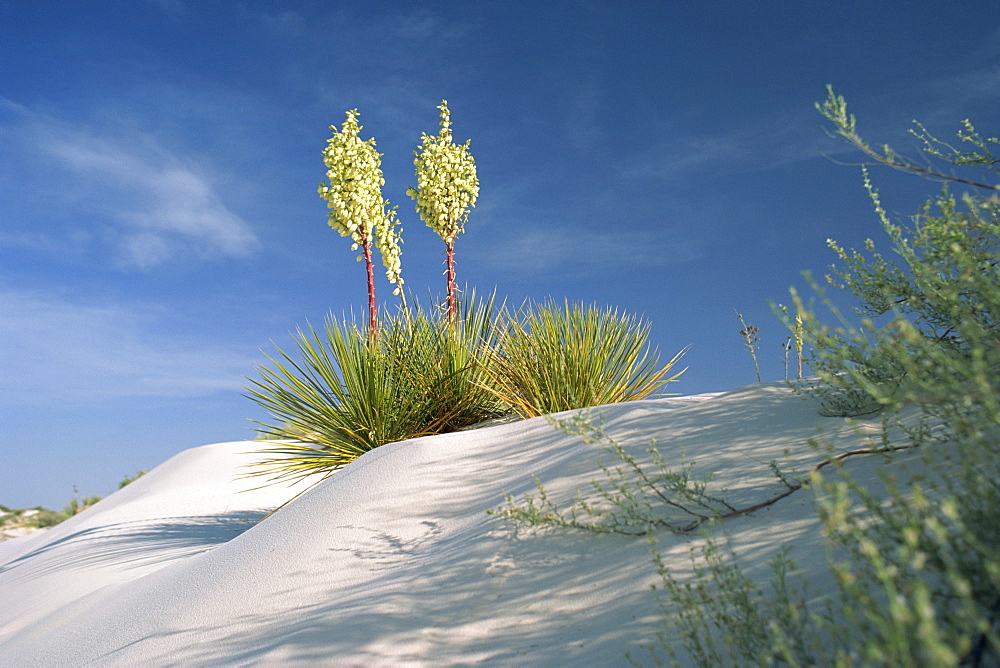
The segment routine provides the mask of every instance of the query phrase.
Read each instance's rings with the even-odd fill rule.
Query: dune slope
[[[304,490],[309,483],[242,492],[254,483],[239,479],[255,442],[220,444],[185,451],[86,512],[45,533],[0,543],[0,666],[155,665],[468,665],[485,662],[496,665],[624,665],[626,651],[641,662],[661,625],[648,546],[643,539],[568,531],[527,531],[485,511],[502,505],[505,492],[517,497],[535,491],[535,476],[558,502],[568,503],[600,473],[595,462],[616,462],[603,447],[560,432],[542,418],[465,432],[417,439],[381,447],[313,487],[261,523],[263,514]],[[814,407],[778,384],[761,384],[727,393],[627,403],[592,409],[606,432],[641,457],[652,438],[671,462],[693,461],[695,476],[711,474],[733,504],[750,505],[782,491],[767,464],[778,459],[785,470],[803,472],[822,459],[807,443],[819,430],[837,452],[857,448],[879,425],[818,416]],[[808,490],[722,526],[751,577],[767,580],[766,561],[786,544],[820,595],[828,585],[822,540]],[[677,573],[690,572],[689,547],[699,537],[659,535],[658,546]],[[874,459],[849,462],[860,475],[871,475]]]

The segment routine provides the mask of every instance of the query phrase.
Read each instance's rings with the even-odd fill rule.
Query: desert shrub
[[[813,309],[795,296],[803,337],[812,349],[811,365],[818,378],[810,387],[833,415],[873,409],[883,410],[883,424],[904,427],[909,447],[921,453],[923,473],[900,469],[908,478],[883,474],[884,491],[874,493],[832,460],[836,475],[823,475],[819,468],[797,486],[815,489],[818,511],[832,549],[830,565],[840,593],[824,610],[809,609],[805,596],[788,588],[789,561],[776,560],[773,593],[765,593],[744,575],[727,551],[707,540],[696,554],[695,578],[681,582],[653,551],[662,584],[665,630],[677,630],[691,660],[701,665],[1000,666],[1000,502],[1000,333],[997,328],[1000,311],[1000,199],[990,181],[1000,169],[1000,162],[990,151],[997,138],[982,139],[967,120],[958,136],[969,148],[961,152],[929,135],[920,125],[915,133],[929,158],[946,159],[951,165],[986,168],[990,176],[961,178],[905,160],[886,147],[879,153],[860,140],[842,99],[832,93],[821,109],[840,135],[878,161],[898,169],[991,190],[988,195],[965,195],[962,207],[946,189],[906,224],[891,223],[866,173],[865,182],[882,226],[900,260],[890,263],[867,241],[864,254],[829,244],[846,266],[835,269],[828,282],[858,298],[859,326],[833,309],[834,327],[820,322]],[[706,490],[674,476],[650,477],[624,460],[628,477],[610,476],[611,486],[596,486],[613,509],[602,512],[604,530],[616,530],[616,517],[646,516],[646,535],[657,527],[658,506],[696,508],[684,494]],[[568,514],[552,507],[540,485],[541,495],[497,512],[530,523],[592,530],[593,503],[580,498]],[[916,409],[921,417],[916,427],[906,427],[896,418],[903,408]],[[879,452],[899,449],[884,428]],[[664,633],[653,648],[677,655]],[[708,521],[722,521],[727,514],[716,509]],[[795,485],[775,471],[792,492]]]
[[[850,362],[857,364],[852,373],[845,373],[840,366],[842,362],[831,364],[817,356],[812,357],[811,362],[815,376],[801,378],[789,382],[790,387],[797,393],[815,403],[819,414],[825,417],[865,417],[880,413],[885,406],[869,391],[870,387],[888,387],[899,378],[899,370],[882,368],[878,357],[872,354],[866,359],[861,359],[854,349],[845,349],[845,353],[852,355]],[[863,378],[865,382],[859,382],[858,377]]]
[[[864,183],[896,258],[890,262],[869,239],[863,251],[847,251],[831,240],[829,244],[844,265],[834,268],[827,282],[857,298],[857,326],[834,310],[836,327],[820,323],[812,309],[804,309],[804,333],[814,352],[812,366],[819,376],[818,390],[845,410],[867,405],[884,409],[888,418],[906,406],[917,407],[924,419],[907,432],[912,445],[920,447],[928,472],[909,485],[887,476],[887,495],[875,495],[844,473],[832,481],[815,476],[819,510],[831,541],[849,556],[832,564],[841,589],[840,623],[828,625],[832,640],[831,658],[843,664],[884,665],[996,665],[1000,660],[1000,536],[995,519],[1000,508],[1000,333],[997,328],[1000,311],[1000,202],[994,185],[1000,162],[991,152],[997,138],[982,139],[968,120],[957,134],[964,151],[938,140],[918,124],[913,133],[921,142],[929,162],[917,165],[886,147],[876,152],[861,139],[842,99],[831,92],[827,101],[818,107],[840,136],[878,162],[897,169],[986,190],[989,194],[965,194],[960,202],[945,188],[907,221],[891,222],[865,170]],[[957,166],[985,170],[979,175],[956,177],[951,170],[929,167],[936,158]]]
[[[997,138],[982,139],[967,120],[957,135],[966,148],[960,151],[932,136],[919,123],[913,134],[921,141],[928,160],[943,159],[952,166],[984,168],[986,176],[959,176],[902,158],[888,147],[876,152],[861,139],[842,99],[831,92],[827,101],[818,107],[840,136],[878,162],[908,172],[988,190],[988,195],[965,194],[960,202],[945,188],[906,222],[891,222],[865,170],[864,183],[896,258],[890,262],[869,239],[863,251],[847,251],[832,241],[827,242],[843,264],[833,268],[826,283],[855,297],[857,324],[832,307],[815,283],[836,324],[825,324],[793,293],[802,317],[802,333],[813,351],[810,364],[818,379],[803,387],[819,400],[824,414],[851,415],[883,409],[887,424],[905,407],[915,407],[922,417],[917,426],[906,429],[910,446],[919,448],[925,472],[905,484],[892,474],[884,477],[885,491],[876,495],[841,469],[836,476],[811,476],[827,537],[843,556],[830,562],[840,590],[838,605],[828,614],[809,613],[803,637],[824,638],[825,642],[804,655],[794,650],[803,648],[771,624],[771,648],[756,655],[760,663],[785,662],[792,665],[981,666],[1000,664],[1000,536],[995,519],[1000,507],[1000,333],[997,328],[1000,311],[1000,202],[994,185],[1000,162],[990,151]]]
[[[978,346],[990,357],[996,349],[1000,284],[1000,270],[997,266],[1000,199],[996,187],[986,183],[1000,173],[1000,161],[990,151],[997,138],[982,139],[968,120],[957,135],[969,148],[962,152],[933,137],[919,123],[913,134],[922,141],[928,159],[944,159],[954,165],[985,169],[986,178],[961,178],[904,160],[887,146],[879,154],[858,136],[854,117],[847,113],[845,101],[831,92],[828,100],[818,108],[833,123],[836,133],[878,161],[903,170],[988,189],[989,195],[963,195],[960,203],[944,186],[939,196],[925,203],[907,223],[891,222],[865,169],[864,183],[895,256],[894,262],[877,251],[873,240],[866,241],[864,251],[846,250],[830,239],[827,243],[844,265],[832,267],[825,280],[833,288],[848,292],[858,301],[853,311],[862,321],[856,325],[832,308],[836,326],[820,323],[810,308],[804,332],[814,352],[810,364],[826,388],[869,395],[871,401],[887,406],[910,394],[915,385],[936,383],[938,378],[955,376],[948,371],[953,363],[964,363]]]
[[[49,510],[40,506],[28,509],[10,509],[5,506],[0,506],[0,528],[7,527],[24,527],[45,528],[53,526],[67,519],[69,515],[56,511]]]
[[[703,536],[701,543],[690,550],[694,577],[683,581],[675,577],[651,540],[651,551],[660,583],[654,586],[664,621],[664,630],[658,634],[657,643],[647,646],[651,657],[659,663],[661,654],[666,653],[675,665],[679,664],[680,650],[668,639],[670,630],[676,631],[689,663],[702,667],[785,664],[795,666],[817,665],[815,658],[824,646],[825,636],[814,628],[817,616],[809,613],[803,603],[806,595],[804,585],[794,577],[795,565],[787,556],[787,549],[780,551],[769,563],[773,578],[770,589],[764,590],[743,572],[731,550],[711,537]]]
[[[925,417],[920,427],[909,431],[912,442],[923,447],[930,474],[922,481],[906,487],[889,478],[889,502],[873,496],[850,479],[825,484],[819,507],[830,535],[851,557],[835,565],[852,633],[841,632],[838,654],[871,665],[995,665],[1000,659],[1000,537],[995,520],[1000,506],[1000,439],[1000,332],[996,329],[1000,307],[1000,272],[997,267],[1000,235],[1000,200],[995,196],[965,196],[961,207],[946,189],[905,225],[891,223],[866,177],[866,184],[900,264],[889,263],[868,242],[865,255],[831,245],[846,265],[832,282],[859,297],[863,326],[832,331],[811,325],[829,367],[890,412],[914,404]],[[922,133],[932,156],[947,157],[954,165],[977,164],[997,171],[997,162],[967,122],[959,137],[977,149],[966,153],[938,151],[940,143]],[[845,125],[842,101],[832,97],[825,110],[847,132],[854,124]],[[889,323],[874,329],[870,319],[885,315]],[[858,506],[864,509],[865,522],[855,513]]]
[[[522,310],[502,334],[499,347],[491,350],[487,370],[490,390],[524,417],[532,417],[575,408],[646,398],[667,383],[676,380],[683,371],[667,376],[683,354],[683,350],[661,367],[658,352],[648,344],[649,323],[614,309],[566,302],[562,305],[550,302]]]
[[[147,470],[140,470],[133,474],[126,474],[124,478],[119,482],[119,489],[123,488],[128,485],[137,480],[148,472]]]
[[[384,316],[377,337],[373,339],[360,326],[328,319],[323,335],[311,328],[296,335],[299,359],[279,349],[279,359],[271,359],[271,367],[260,367],[261,380],[253,380],[248,395],[279,420],[274,424],[260,423],[260,431],[269,438],[286,441],[261,451],[269,456],[258,463],[258,472],[280,479],[336,470],[378,445],[410,438],[455,430],[506,412],[506,408],[481,387],[483,349],[489,349],[501,329],[500,307],[492,296],[482,300],[471,290],[463,303],[460,321],[451,326],[442,311],[426,311],[416,304],[411,312]]]
[[[56,525],[67,519],[83,509],[78,507],[74,508],[70,504],[63,513],[42,508],[37,508],[38,512],[29,517],[25,523],[28,526],[39,528],[48,528]]]
[[[75,497],[71,499],[69,503],[64,507],[63,514],[70,517],[79,513],[94,505],[100,501],[102,497],[98,495],[93,495],[80,498]]]

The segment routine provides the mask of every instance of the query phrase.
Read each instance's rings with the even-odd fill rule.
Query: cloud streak
[[[845,151],[818,130],[823,120],[803,112],[769,120],[765,124],[751,125],[714,134],[685,134],[677,132],[666,132],[669,138],[642,149],[622,159],[619,177],[627,182],[636,179],[653,181],[695,178],[707,174],[725,174],[742,173],[758,169],[763,164],[773,167],[816,158],[822,154]]]
[[[606,233],[556,227],[542,228],[526,228],[516,236],[491,245],[489,252],[480,252],[476,261],[493,269],[525,276],[555,273],[566,275],[592,275],[617,267],[628,267],[632,270],[659,268],[698,259],[704,252],[697,242],[691,239],[673,238],[669,232],[640,231]],[[504,248],[503,252],[497,252],[496,248]]]
[[[57,185],[45,218],[65,218],[67,214],[94,219],[111,228],[117,263],[146,270],[179,256],[193,256],[205,259],[250,256],[261,244],[250,225],[227,207],[215,189],[205,166],[176,155],[145,132],[102,131],[86,126],[67,123],[0,99],[0,112],[4,130],[0,134],[0,143],[6,150],[10,167],[3,177],[7,186],[44,200],[47,188]],[[48,176],[39,184],[39,174]],[[25,174],[17,169],[26,166]]]
[[[856,163],[862,160],[856,150],[845,142],[829,136],[830,124],[810,107],[802,107],[714,133],[685,133],[679,122],[659,134],[669,137],[621,157],[618,175],[624,182],[636,179],[644,182],[673,181],[701,178],[707,175],[727,175],[759,170],[762,165],[769,167],[782,166],[820,157],[854,156]],[[978,110],[991,110],[1000,87],[1000,67],[990,65],[928,80],[922,78],[918,86],[908,82],[879,94],[847,99],[850,112],[859,115],[861,134],[876,147],[886,141],[899,151],[919,153],[919,144],[907,134],[908,126],[900,126],[896,118],[879,120],[878,110],[899,108],[902,99],[910,109],[905,114],[926,124],[944,127],[939,137],[951,139],[961,118]],[[826,97],[817,93],[817,102]]]
[[[225,391],[238,391],[257,361],[255,351],[245,350],[178,332],[168,313],[149,305],[81,303],[34,292],[0,288],[0,310],[9,316],[0,319],[0,369],[0,394],[7,405],[53,405],[66,402],[77,403],[127,397],[199,397]]]

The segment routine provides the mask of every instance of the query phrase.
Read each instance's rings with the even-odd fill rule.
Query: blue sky
[[[687,372],[672,390],[685,394],[729,390],[756,380],[734,309],[760,328],[764,380],[783,379],[783,331],[768,302],[783,302],[804,269],[821,273],[832,260],[827,237],[852,247],[880,233],[855,165],[860,158],[826,135],[813,103],[824,98],[827,83],[846,97],[865,137],[915,155],[918,146],[905,132],[913,118],[949,139],[965,117],[993,135],[1000,121],[1000,5],[994,2],[530,2],[204,2],[196,0],[39,2],[0,1],[0,504],[60,507],[74,494],[107,494],[125,474],[155,466],[186,447],[252,437],[250,420],[266,417],[242,392],[274,343],[287,348],[294,327],[365,307],[365,276],[346,240],[330,229],[316,188],[325,173],[320,151],[347,109],[358,108],[364,137],[375,137],[383,157],[386,197],[400,208],[404,229],[403,278],[417,294],[443,293],[443,243],[417,218],[405,188],[415,183],[412,158],[422,132],[437,133],[439,100],[448,99],[457,140],[471,139],[481,184],[480,199],[456,248],[458,282],[520,301],[554,297],[613,305],[651,320],[653,341],[667,358],[688,344]],[[937,185],[879,169],[873,174],[890,211],[908,215]],[[383,304],[393,300],[384,278],[378,286]]]

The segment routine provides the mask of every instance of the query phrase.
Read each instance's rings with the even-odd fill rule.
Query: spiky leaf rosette
[[[523,417],[533,417],[572,409],[641,399],[653,396],[664,384],[677,380],[683,371],[668,375],[687,350],[682,350],[661,367],[659,353],[648,345],[649,324],[639,318],[611,309],[565,301],[562,307],[551,301],[534,308],[528,308],[505,327],[497,344],[486,349],[485,374],[488,380],[482,386]]]
[[[272,476],[273,481],[335,471],[370,450],[386,443],[457,430],[509,412],[485,387],[485,349],[496,346],[504,330],[504,307],[491,294],[481,299],[470,289],[462,300],[461,319],[455,328],[444,327],[443,314],[436,309],[426,310],[417,301],[409,315],[383,313],[379,338],[372,340],[352,322],[329,319],[325,331],[299,330],[295,338],[298,355],[278,350],[279,356],[269,358],[271,365],[260,367],[260,380],[249,379],[248,396],[273,415],[271,423],[260,422],[259,432],[279,441],[260,451],[262,459],[254,464],[254,475]]]

